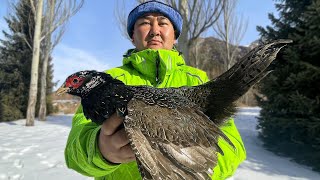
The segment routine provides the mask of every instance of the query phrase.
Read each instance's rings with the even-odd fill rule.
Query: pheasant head
[[[88,71],[80,71],[68,76],[63,84],[57,91],[58,94],[66,93],[77,96],[82,97],[80,98],[87,96],[91,91],[93,89],[107,82],[112,80],[112,77],[106,73],[94,71],[90,71],[86,70]]]

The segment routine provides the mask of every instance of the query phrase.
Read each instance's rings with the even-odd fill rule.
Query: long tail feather
[[[235,113],[235,107],[233,102],[235,101],[248,91],[251,87],[259,81],[269,73],[267,70],[268,66],[276,59],[277,54],[283,47],[292,42],[292,40],[280,39],[257,47],[252,50],[240,60],[234,66],[224,73],[215,79],[210,81],[204,85],[196,87],[193,91],[197,92],[199,90],[203,93],[193,93],[202,95],[202,97],[194,97],[199,103],[206,115],[207,115],[218,125],[224,122],[225,118],[229,117]]]

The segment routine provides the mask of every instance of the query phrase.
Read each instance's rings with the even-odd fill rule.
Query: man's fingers
[[[135,156],[131,147],[129,144],[126,145],[120,148],[115,150],[116,151],[107,152],[105,155],[103,152],[104,157],[109,161],[113,163],[125,163],[130,162],[135,160]]]
[[[101,130],[104,135],[112,135],[117,130],[118,126],[122,124],[123,122],[123,118],[116,115],[118,114],[114,113],[113,115],[102,124]]]
[[[115,146],[116,144],[116,148],[120,148],[124,146],[129,144],[129,140],[126,133],[124,128],[120,129],[122,130],[119,130],[113,134],[110,140],[111,140],[111,144],[112,142]]]
[[[102,124],[99,137],[99,148],[103,156],[109,161],[115,163],[123,163],[132,161],[136,160],[132,149],[129,143],[129,140],[125,131],[125,129],[120,126],[123,122],[123,118],[118,116],[115,112],[109,119],[108,119]]]
[[[135,156],[133,151],[130,145],[131,144],[128,144],[120,148],[120,151],[123,156],[123,162],[129,162],[135,160]]]

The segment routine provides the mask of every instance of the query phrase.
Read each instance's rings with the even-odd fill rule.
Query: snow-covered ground
[[[241,164],[233,178],[235,180],[308,180],[320,180],[320,173],[312,171],[310,167],[307,167],[293,162],[288,158],[278,156],[269,151],[265,150],[262,145],[262,143],[258,137],[258,131],[256,130],[257,120],[255,117],[259,116],[260,108],[240,108],[238,112],[235,117],[235,122],[240,133],[246,148],[247,154],[247,159]]]
[[[12,180],[16,179],[37,180],[71,180],[75,179],[80,180],[91,179],[66,168],[64,160],[64,149],[66,141],[71,125],[71,115],[60,115],[58,116],[49,116],[47,122],[42,122],[36,121],[35,127],[25,127],[25,120],[20,120],[12,122],[0,123],[0,180]],[[255,129],[257,121],[255,117],[259,115],[259,108],[241,108],[235,117],[237,126],[241,134],[247,150],[247,159],[238,169],[235,175],[229,179],[239,180],[320,180],[320,173],[314,172],[309,168],[290,161],[288,158],[280,157],[264,149],[261,142],[257,137],[257,132]]]

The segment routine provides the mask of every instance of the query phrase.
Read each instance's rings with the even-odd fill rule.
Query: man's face
[[[132,40],[137,50],[152,49],[165,49],[170,50],[172,49],[175,42],[175,34],[173,26],[170,20],[164,16],[160,14],[156,13],[150,13],[143,16],[140,18],[135,22]]]

